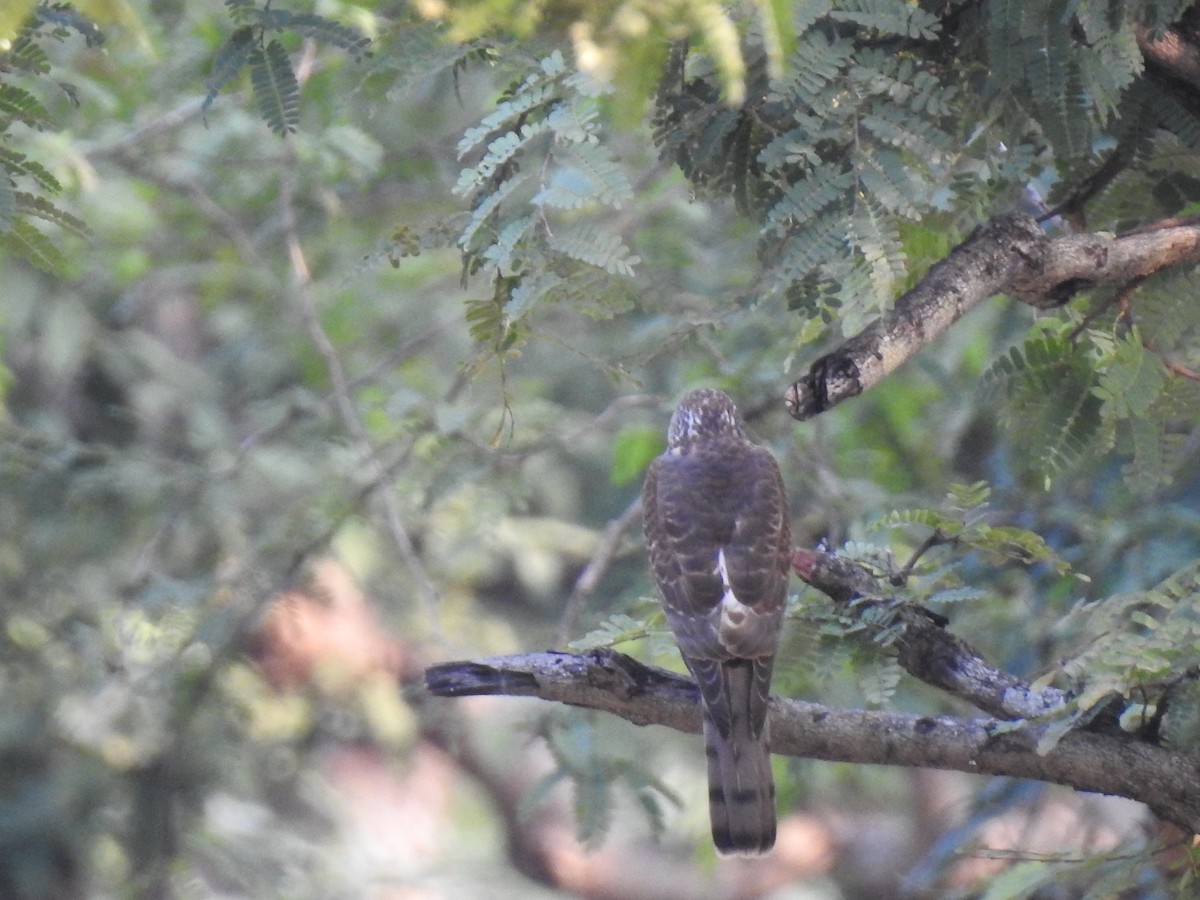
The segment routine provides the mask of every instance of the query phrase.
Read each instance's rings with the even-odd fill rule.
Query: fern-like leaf
[[[484,118],[481,122],[464,133],[458,144],[458,159],[462,158],[503,127],[516,122],[550,101],[555,97],[555,86],[551,83],[544,83],[534,76],[530,77],[515,96],[501,104],[495,111]]]
[[[905,275],[905,254],[895,219],[872,197],[867,197],[858,206],[849,224],[849,240],[851,245],[862,254],[869,269],[871,288],[877,305],[881,308],[889,307],[897,292],[897,285]]]
[[[34,15],[35,21],[78,33],[90,48],[103,44],[104,36],[97,24],[66,3],[40,3],[35,8]]]
[[[633,254],[618,235],[600,232],[595,229],[585,229],[580,231],[553,234],[548,240],[549,247],[573,259],[587,263],[612,274],[630,276],[634,275],[634,268],[641,259]]]
[[[254,17],[259,11],[255,5],[254,0],[224,0],[224,4],[229,11],[231,16],[234,20],[243,22],[248,21]]]
[[[1107,417],[1125,419],[1139,415],[1151,406],[1162,391],[1166,381],[1166,370],[1160,359],[1147,351],[1136,329],[1124,339],[1117,342],[1115,350],[1105,364],[1094,392],[1103,403],[1103,414]]]
[[[616,208],[633,198],[633,191],[628,179],[607,148],[602,143],[576,143],[559,155],[558,164],[549,183],[531,200],[534,204],[566,209],[575,209],[596,203]]]
[[[10,122],[16,121],[35,129],[41,130],[51,124],[51,116],[39,100],[26,90],[7,82],[0,82],[0,131],[5,130]]]
[[[254,49],[250,56],[251,83],[261,114],[271,130],[282,137],[296,131],[299,121],[299,86],[286,51],[280,42],[272,40],[263,47]]]
[[[794,106],[801,106],[810,110],[824,107],[823,99],[825,90],[832,85],[836,85],[844,67],[853,59],[854,49],[853,43],[844,38],[832,38],[819,30],[812,30],[802,35],[789,62],[790,77],[773,84],[768,99]]]
[[[272,9],[254,9],[252,17],[265,28],[280,31],[292,31],[316,41],[334,46],[347,52],[356,60],[361,60],[366,54],[371,40],[353,29],[320,15],[309,13],[294,13],[286,10]]]
[[[523,172],[506,180],[493,192],[483,197],[472,213],[458,240],[459,246],[466,250],[470,249],[475,243],[477,232],[500,207],[503,202],[526,181],[528,177]]]
[[[31,75],[44,75],[49,73],[50,69],[49,59],[44,51],[31,38],[28,32],[24,32],[13,40],[10,49],[2,55],[4,64],[11,69]]]
[[[17,212],[17,196],[8,177],[0,177],[0,233],[7,232],[12,226],[15,220]]]
[[[252,56],[258,48],[252,27],[245,26],[235,30],[218,51],[213,62],[212,72],[205,84],[207,92],[202,105],[202,112],[207,112],[215,101],[221,90],[235,78],[250,61]]]
[[[6,232],[0,232],[0,245],[44,272],[53,275],[61,275],[66,267],[66,259],[61,251],[30,223],[18,217]]]
[[[1022,348],[1014,348],[994,364],[984,377],[984,392],[1001,394],[1005,399],[1004,420],[1025,452],[1042,463],[1051,474],[1066,471],[1099,448],[1104,435],[1101,429],[1101,399],[1095,395],[1095,371],[1086,351],[1064,332],[1033,335]]]
[[[484,155],[475,166],[467,167],[462,170],[453,191],[458,196],[469,196],[495,176],[497,172],[518,154],[530,141],[549,130],[549,124],[544,119],[519,126],[519,130],[504,132],[489,142]]]
[[[1124,468],[1123,473],[1127,483],[1136,493],[1147,495],[1169,483],[1187,457],[1188,449],[1194,427],[1195,410],[1200,407],[1200,384],[1176,378],[1166,386],[1149,407],[1140,411],[1128,424],[1133,446],[1133,458]]]
[[[852,23],[872,29],[880,33],[927,40],[935,39],[940,29],[940,22],[936,16],[914,5],[898,0],[847,0],[829,13],[830,20]]]
[[[30,159],[24,154],[0,145],[0,168],[12,179],[24,176],[29,178],[44,190],[50,193],[59,193],[62,189],[60,182],[47,170],[40,163]]]
[[[788,189],[766,218],[766,227],[782,234],[792,232],[798,225],[805,225],[815,220],[832,205],[846,199],[849,191],[855,181],[853,173],[829,167],[823,167],[807,177],[800,179]]]
[[[36,217],[54,224],[78,236],[85,236],[89,233],[86,224],[80,219],[56,206],[44,198],[24,192],[19,191],[15,193],[17,210],[22,214]]]

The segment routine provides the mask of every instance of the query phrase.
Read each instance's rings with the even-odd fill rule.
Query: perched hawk
[[[773,846],[776,830],[774,787],[767,744],[767,709],[772,670],[784,613],[790,544],[787,504],[780,472],[770,452],[748,441],[733,401],[721,391],[702,389],[689,392],[673,414],[668,431],[668,449],[650,465],[643,491],[644,522],[652,569],[661,594],[664,609],[684,661],[702,691],[713,841],[721,853],[763,854]]]

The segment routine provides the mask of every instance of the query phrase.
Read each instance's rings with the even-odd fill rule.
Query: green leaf
[[[0,176],[0,233],[9,231],[16,217],[17,207],[16,195],[8,179]]]
[[[44,198],[30,194],[26,192],[18,191],[15,195],[19,212],[26,215],[30,215],[51,222],[68,231],[78,236],[86,236],[88,232],[87,226],[83,221],[71,214],[59,208]]]
[[[261,113],[271,130],[282,137],[297,130],[299,119],[299,85],[283,45],[273,39],[262,48],[255,48],[250,55],[251,84]]]
[[[15,120],[36,129],[42,129],[51,125],[51,118],[49,113],[37,98],[27,91],[8,82],[0,82],[0,130],[2,130],[5,120]]]
[[[207,92],[201,108],[203,113],[210,108],[223,88],[233,80],[250,61],[251,57],[259,47],[251,27],[245,26],[236,30],[217,52],[213,62],[212,73],[206,82]]]
[[[656,610],[647,621],[640,621],[624,613],[616,613],[603,622],[600,627],[589,632],[583,637],[569,643],[567,648],[574,651],[582,651],[604,647],[609,647],[635,640],[640,640],[656,633],[663,625],[662,614]]]
[[[548,238],[548,247],[573,259],[587,263],[615,275],[633,276],[635,266],[640,262],[640,258],[632,254],[619,235],[602,232],[595,228],[585,228],[572,231],[558,232]]]
[[[616,486],[624,486],[637,480],[652,460],[663,451],[665,444],[661,429],[644,426],[626,426],[619,431],[614,440],[613,457],[609,480]]]
[[[1166,384],[1166,368],[1157,356],[1146,351],[1143,341],[1135,328],[1130,334],[1117,343],[1116,350],[1101,372],[1095,394],[1104,402],[1104,415],[1119,418],[1127,418],[1143,414],[1156,400]]]
[[[1037,888],[1057,882],[1061,877],[1061,867],[1052,865],[1046,862],[1026,860],[1015,863],[990,878],[986,891],[980,896],[979,900],[1024,900],[1034,895]]]
[[[365,56],[370,40],[353,29],[320,15],[309,13],[294,13],[286,10],[272,9],[255,9],[252,16],[265,28],[280,31],[290,30],[316,41],[332,45],[348,52],[355,60],[361,60]]]
[[[4,246],[20,258],[24,259],[42,271],[54,275],[61,275],[66,269],[66,260],[62,252],[31,224],[23,219],[17,218],[7,232],[0,233],[0,246]]]
[[[27,176],[47,192],[56,193],[62,191],[62,186],[54,176],[39,163],[30,159],[26,155],[6,147],[0,146],[0,167],[8,173],[14,179],[20,176]]]

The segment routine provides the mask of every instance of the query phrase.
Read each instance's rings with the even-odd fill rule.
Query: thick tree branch
[[[947,620],[936,613],[912,603],[898,603],[881,593],[881,583],[871,572],[855,562],[834,554],[798,549],[793,555],[793,567],[801,579],[839,603],[848,604],[855,601],[859,614],[870,608],[886,608],[904,628],[896,643],[899,664],[910,674],[924,682],[959,697],[989,715],[1008,720],[1035,718],[1062,706],[1067,698],[1062,691],[1054,687],[1034,688],[1027,682],[990,664],[969,644],[946,629]]]
[[[975,230],[967,239],[933,267],[921,282],[898,299],[893,309],[835,350],[814,362],[807,374],[790,386],[784,399],[793,417],[804,421],[874,386],[945,331],[965,313],[1001,292],[1041,309],[1065,304],[1075,292],[1102,284],[1120,284],[1179,265],[1200,262],[1200,225],[1182,220],[1116,237],[1085,233],[1051,238],[1026,214],[1009,214],[997,217]]]
[[[1167,29],[1156,35],[1146,26],[1138,26],[1135,32],[1138,46],[1148,65],[1193,90],[1200,90],[1200,49],[1184,38],[1180,32],[1174,29]]]
[[[1127,797],[1146,803],[1157,815],[1191,831],[1200,831],[1200,765],[1194,756],[1167,750],[1125,735],[1071,732],[1043,756],[1036,749],[1042,728],[1034,725],[1002,730],[994,719],[968,719],[840,709],[776,697],[771,702],[771,750],[780,754],[844,762],[927,767],[1043,780],[1083,790]],[[426,687],[435,696],[506,695],[535,697],[609,712],[640,725],[657,724],[697,734],[701,723],[699,693],[690,679],[642,664],[612,650],[597,650],[581,655],[551,652],[444,663],[425,670]]]

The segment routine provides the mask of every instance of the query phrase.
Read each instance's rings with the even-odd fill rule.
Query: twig
[[[1164,364],[1168,371],[1180,377],[1195,381],[1200,381],[1200,374],[1195,371],[1176,362],[1164,360]]]
[[[403,520],[398,496],[389,482],[388,474],[373,445],[351,397],[348,378],[336,349],[320,321],[311,274],[300,242],[295,209],[296,176],[294,146],[288,141],[288,163],[281,174],[279,204],[282,229],[291,269],[294,293],[300,313],[314,345],[325,364],[331,385],[334,405],[345,428],[367,464],[372,483],[371,490],[378,490],[389,535],[416,586],[434,639],[443,642],[439,616],[439,592],[420,559]]]
[[[1074,224],[1083,225],[1082,209],[1087,203],[1111,184],[1129,163],[1131,155],[1126,147],[1119,145],[1111,151],[1103,164],[1094,172],[1082,180],[1061,204],[1039,216],[1039,221],[1044,222],[1060,217]]]
[[[621,515],[608,524],[590,559],[576,580],[571,593],[566,603],[557,629],[556,642],[558,646],[565,645],[575,630],[579,618],[603,576],[617,555],[625,533],[642,515],[640,496],[635,498]]]
[[[204,98],[197,97],[186,101],[174,109],[147,120],[122,136],[106,144],[97,145],[88,150],[86,156],[92,161],[108,158],[128,158],[128,154],[135,149],[144,149],[146,145],[161,136],[178,130],[184,126],[202,117]]]
[[[908,560],[901,569],[889,576],[889,582],[895,586],[903,586],[911,575],[920,559],[928,552],[935,547],[954,542],[954,538],[948,538],[940,528],[935,528],[933,532],[915,549]]]

